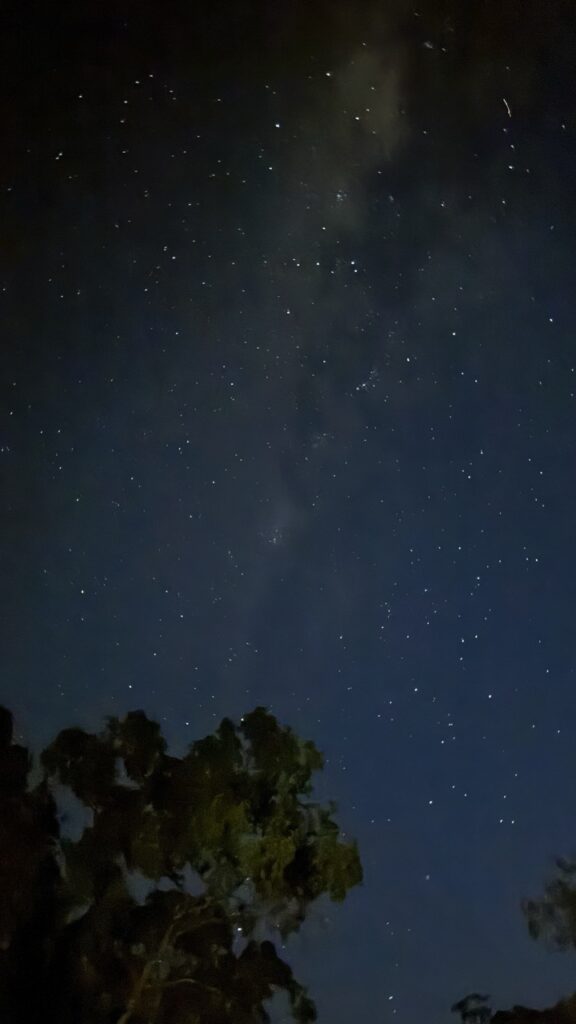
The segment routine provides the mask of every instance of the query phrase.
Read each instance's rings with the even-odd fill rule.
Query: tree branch
[[[223,997],[222,992],[217,988],[199,981],[192,978],[185,977],[183,978],[177,979],[163,983],[161,987],[166,988],[174,987],[181,984],[187,984],[196,985],[204,989],[217,995],[222,999]]]
[[[173,920],[168,927],[161,941],[157,954],[154,958],[147,961],[130,998],[126,1009],[116,1024],[128,1024],[139,1004],[145,988],[148,986],[148,979],[153,967],[158,961],[162,959],[162,955],[166,952],[171,939],[177,920]]]

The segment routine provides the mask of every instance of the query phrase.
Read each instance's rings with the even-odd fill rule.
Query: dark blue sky
[[[195,13],[181,4],[122,4],[108,12],[82,1],[73,7],[8,13],[1,105],[6,150],[2,162],[2,405],[3,701],[14,709],[23,738],[36,745],[73,721],[95,729],[103,715],[143,706],[178,746],[261,702],[323,749],[328,760],[320,790],[339,799],[341,820],[360,843],[366,878],[344,907],[319,908],[290,949],[327,1022],[445,1020],[452,1002],[472,988],[490,991],[495,1005],[550,1003],[573,988],[573,963],[531,944],[518,906],[522,897],[537,894],[555,856],[575,847],[574,662],[576,474],[575,221],[575,120],[570,95],[575,47],[574,17],[567,2],[404,5],[211,5]]]

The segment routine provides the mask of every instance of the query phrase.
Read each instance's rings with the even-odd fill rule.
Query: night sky
[[[576,19],[570,2],[501,0],[370,3],[78,3],[4,6],[0,170],[2,701],[15,711],[21,737],[35,748],[72,722],[94,730],[105,716],[140,706],[159,721],[176,748],[261,703],[326,752],[320,793],[338,799],[340,821],[359,842],[366,879],[342,907],[320,906],[289,946],[289,957],[318,1001],[321,1023],[446,1021],[451,1003],[471,990],[489,991],[494,1007],[549,1004],[574,989],[574,962],[531,943],[518,905],[522,897],[538,894],[554,857],[576,847],[575,657],[576,559],[576,131],[573,68],[576,64]]]

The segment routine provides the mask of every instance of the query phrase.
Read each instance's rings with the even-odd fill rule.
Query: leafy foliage
[[[64,730],[41,755],[42,781],[35,791],[27,791],[28,755],[12,743],[12,735],[0,713],[1,792],[7,791],[18,812],[16,833],[4,832],[2,892],[14,893],[14,907],[0,904],[0,994],[11,1024],[54,1021],[63,1024],[247,1024],[269,1020],[265,1003],[280,989],[287,994],[295,1021],[314,1021],[315,1006],[269,939],[276,933],[285,937],[300,927],[313,901],[324,894],[338,901],[363,877],[356,845],[342,840],[332,806],[320,806],[312,801],[312,775],[322,768],[322,758],[314,744],[302,740],[260,707],[236,724],[225,719],[214,734],[193,744],[182,758],[170,756],[159,726],[139,710],[121,719],[109,718],[103,731],[94,735],[77,728]],[[60,835],[52,792],[65,785],[89,812],[90,820],[77,840]],[[34,986],[23,987],[23,966],[33,964]],[[39,867],[50,864],[49,886]],[[10,809],[4,801],[0,808],[3,823]],[[29,853],[23,858],[17,853],[24,842]],[[48,895],[39,900],[39,884]]]
[[[454,1004],[451,1008],[452,1013],[458,1013],[463,1024],[485,1024],[492,1018],[492,1010],[488,1005],[489,995],[484,995],[477,993],[470,993]]]
[[[541,938],[553,949],[562,950],[576,947],[576,862],[560,858],[556,860],[557,876],[546,883],[543,897],[536,900],[531,899],[523,901],[523,909],[531,936],[536,939]]]
[[[30,759],[26,749],[12,742],[13,727],[11,714],[4,708],[0,709],[0,950],[10,948],[13,937],[31,916],[38,883],[46,877],[46,867],[50,865],[57,833],[56,809],[46,786],[40,786],[33,792],[28,791],[27,781],[30,768]]]

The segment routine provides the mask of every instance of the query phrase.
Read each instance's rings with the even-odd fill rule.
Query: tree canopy
[[[248,1024],[269,1021],[267,1002],[277,991],[286,994],[294,1020],[304,1022],[316,1019],[315,1005],[276,948],[303,924],[312,903],[323,895],[340,902],[363,877],[357,847],[344,839],[334,818],[335,806],[314,801],[312,779],[324,762],[314,743],[302,740],[261,707],[235,723],[225,718],[214,734],[193,743],[183,757],[170,755],[159,725],[140,711],[108,719],[101,733],[67,728],[41,753],[35,786],[28,785],[31,762],[27,751],[13,743],[11,714],[0,708],[0,994],[7,1024],[56,1021],[60,1024]],[[69,813],[85,823],[71,832],[61,808],[75,803]]]

